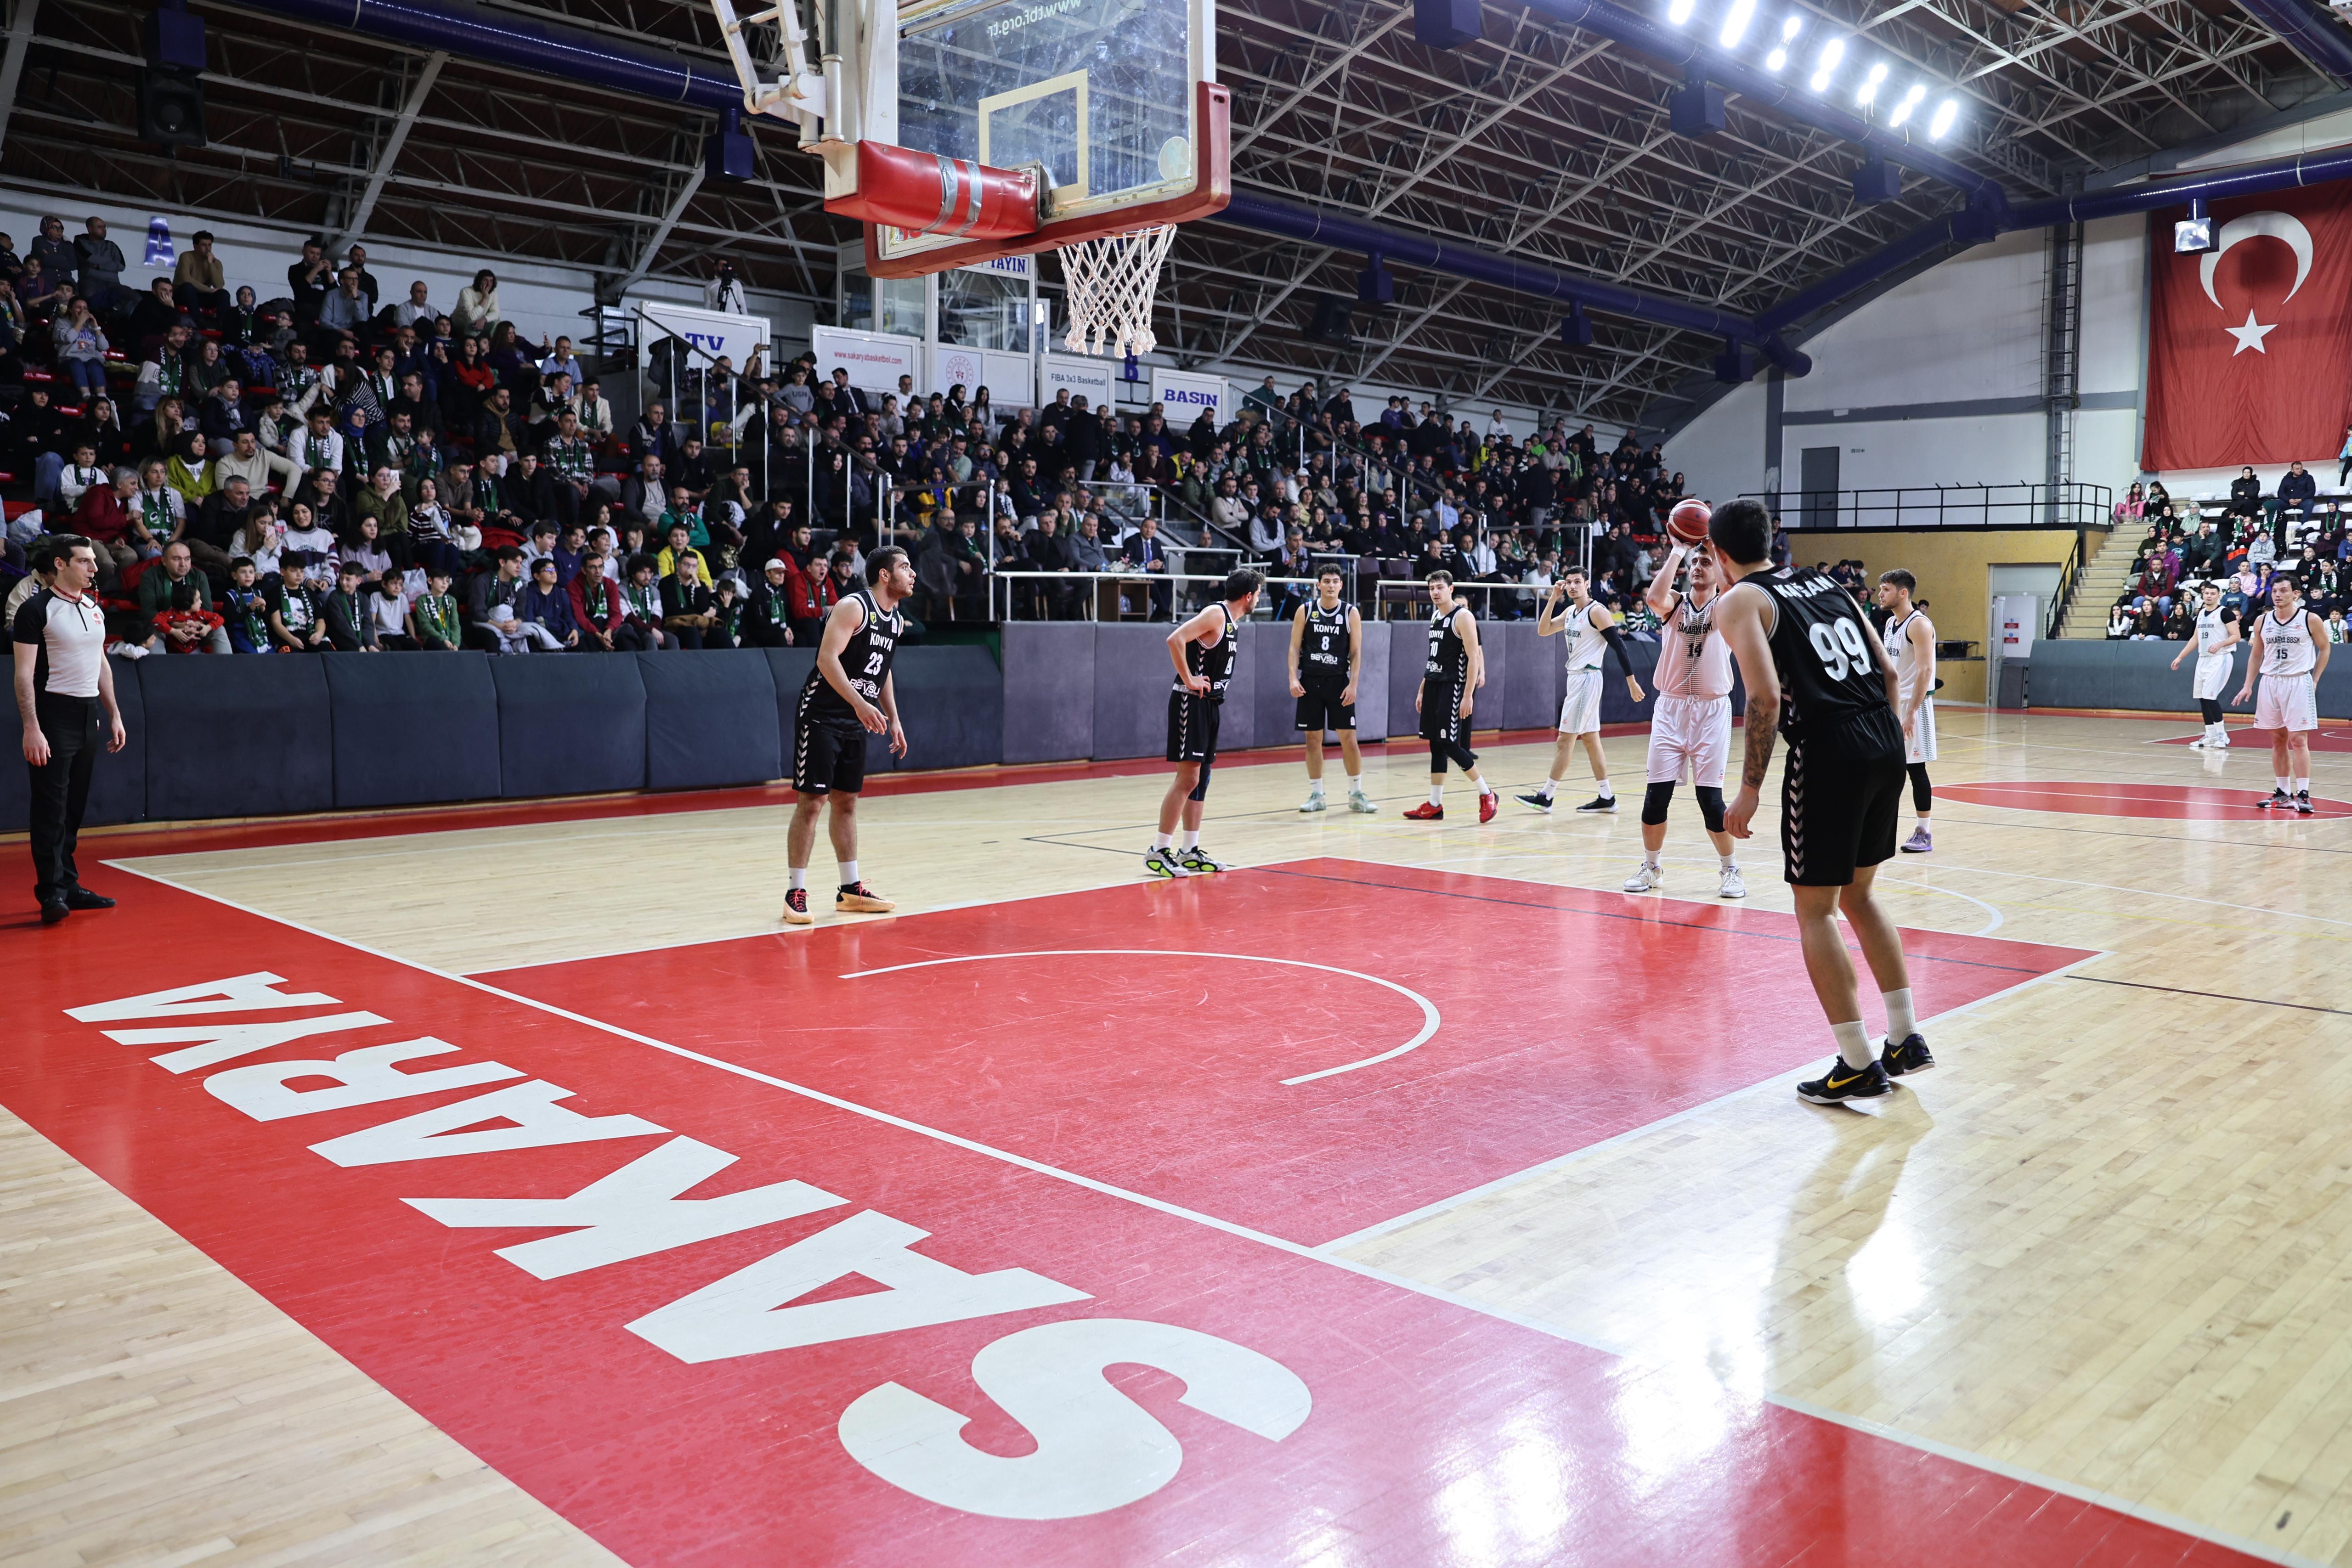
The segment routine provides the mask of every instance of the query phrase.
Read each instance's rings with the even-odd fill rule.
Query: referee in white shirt
[[[26,600],[14,619],[14,687],[23,729],[22,750],[30,770],[30,841],[43,925],[55,925],[75,910],[112,908],[114,901],[80,887],[74,857],[104,720],[103,744],[108,751],[122,750],[127,739],[104,650],[105,619],[93,590],[100,569],[91,541],[78,535],[55,535],[37,541],[29,552],[35,570],[48,576],[49,585]]]

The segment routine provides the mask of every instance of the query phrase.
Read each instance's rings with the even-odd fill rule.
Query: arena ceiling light
[[[1872,65],[1857,94],[1856,106],[1868,107],[1874,99],[1879,87],[1888,74],[1888,68],[1883,61]]]
[[[1905,124],[1917,105],[1923,100],[1927,91],[1926,84],[1914,82],[1899,101],[1890,117],[1888,123],[1890,128],[1898,128]]]
[[[1718,36],[1719,47],[1727,49],[1736,47],[1744,36],[1752,19],[1756,6],[1755,0],[1735,0],[1727,15]]]
[[[1692,19],[1696,6],[1696,0],[1670,0],[1667,16],[1670,24],[1678,26],[1685,26]]]
[[[1785,19],[1781,26],[1778,43],[1769,55],[1765,62],[1767,69],[1776,73],[1786,67],[1788,57],[1788,47],[1802,30],[1804,23],[1801,14],[1792,14]]]
[[[1810,89],[1817,94],[1825,91],[1843,57],[1845,47],[1844,39],[1833,37],[1824,45],[1817,57],[1814,71],[1809,82]]]
[[[1928,133],[1931,140],[1940,140],[1950,131],[1957,118],[1958,108],[1958,99],[1947,99],[1939,104],[1930,121]]]

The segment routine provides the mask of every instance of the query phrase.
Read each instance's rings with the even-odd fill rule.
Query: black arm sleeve
[[[1617,660],[1622,673],[1629,679],[1633,678],[1629,652],[1618,625],[1613,622],[1601,630],[1601,634]]]

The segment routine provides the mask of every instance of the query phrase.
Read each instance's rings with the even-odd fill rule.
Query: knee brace
[[[1674,781],[1652,781],[1647,784],[1641,817],[1642,823],[1652,826],[1664,823],[1667,820],[1669,805],[1676,787]]]
[[[1213,764],[1213,759],[1203,761],[1195,788],[1190,792],[1189,799],[1194,801],[1204,801]]]
[[[2209,698],[2200,698],[2200,703],[2201,716],[2204,723],[2210,725],[2223,723],[2223,710],[2220,700]]]
[[[1932,800],[1932,790],[1927,767],[1924,763],[1911,763],[1906,767],[1912,784],[1915,810],[1923,812],[1929,810]]]
[[[1695,786],[1695,793],[1701,809],[1706,828],[1711,834],[1724,831],[1725,808],[1723,791],[1719,786]]]

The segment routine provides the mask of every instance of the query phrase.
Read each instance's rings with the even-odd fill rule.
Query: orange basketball
[[[1672,510],[1666,523],[1666,530],[1676,540],[1686,545],[1696,545],[1707,539],[1711,509],[1707,503],[1695,498],[1687,498],[1678,503]]]

